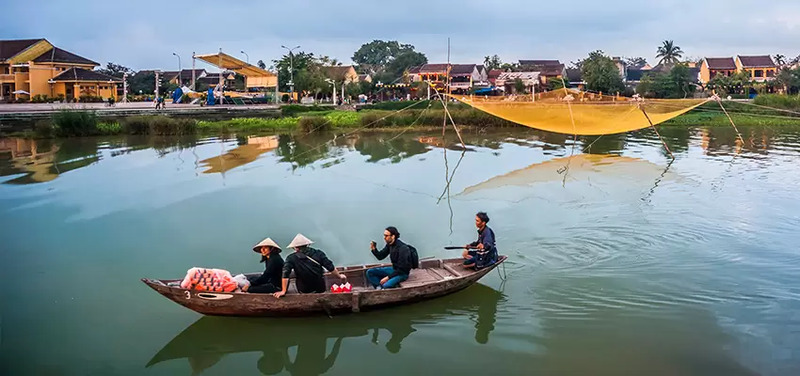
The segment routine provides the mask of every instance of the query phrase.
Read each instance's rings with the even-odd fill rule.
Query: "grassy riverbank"
[[[42,138],[125,134],[138,135],[177,135],[276,132],[296,132],[307,133],[337,129],[363,129],[436,126],[443,124],[444,112],[440,102],[419,101],[415,102],[387,102],[369,106],[359,112],[335,110],[294,105],[282,108],[283,118],[236,118],[228,120],[200,120],[170,117],[159,115],[144,115],[127,117],[116,121],[101,120],[91,111],[63,111],[54,115],[52,119],[37,122],[33,129],[19,136]],[[742,126],[776,126],[800,124],[799,115],[758,106],[765,106],[792,111],[800,110],[800,98],[789,96],[765,96],[758,98],[752,105],[734,102],[724,102],[724,106],[735,123]],[[688,113],[661,124],[660,126],[724,126],[730,124],[728,118],[716,102],[710,102]],[[448,108],[454,121],[461,126],[488,127],[513,127],[519,125],[461,104],[454,104]]]

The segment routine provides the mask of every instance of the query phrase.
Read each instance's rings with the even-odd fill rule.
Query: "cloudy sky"
[[[485,55],[498,54],[505,62],[523,59],[558,59],[569,63],[599,48],[613,56],[642,56],[652,63],[658,45],[665,39],[672,39],[691,57],[779,53],[792,57],[800,55],[800,1],[796,0],[663,0],[639,1],[605,0],[540,1],[531,0],[463,1],[407,0],[400,2],[378,1],[241,0],[231,4],[220,1],[180,1],[136,2],[100,0],[31,0],[13,1],[3,5],[3,20],[0,24],[0,39],[45,38],[55,45],[102,63],[110,61],[139,69],[174,69],[178,66],[173,51],[181,55],[184,69],[190,65],[192,52],[213,53],[220,50],[244,59],[243,50],[248,53],[251,64],[262,58],[267,63],[285,53],[281,46],[301,46],[301,50],[331,56],[347,63],[360,45],[373,39],[396,40],[413,45],[433,62],[444,62],[447,57],[447,38],[451,38],[451,61],[458,63],[481,63]],[[210,68],[199,61],[198,67]]]

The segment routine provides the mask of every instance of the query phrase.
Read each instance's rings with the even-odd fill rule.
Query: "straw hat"
[[[260,248],[266,246],[270,246],[276,248],[275,252],[277,253],[281,251],[281,247],[275,242],[270,238],[268,237],[263,240],[254,246],[253,249],[254,252],[260,253]]]
[[[288,246],[290,248],[299,247],[309,245],[315,243],[303,235],[298,233],[296,236]]]

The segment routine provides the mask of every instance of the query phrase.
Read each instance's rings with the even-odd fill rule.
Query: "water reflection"
[[[0,176],[5,176],[22,174],[22,176],[3,182],[7,184],[31,184],[51,181],[57,178],[60,174],[87,166],[99,160],[96,141],[90,139],[72,140],[68,142],[58,142],[51,140],[42,140],[15,138],[0,139],[0,156],[6,155],[11,158],[0,158]]]
[[[541,320],[541,343],[547,351],[539,357],[540,370],[543,374],[574,375],[755,375],[759,374],[735,359],[740,358],[737,339],[721,327],[716,315],[699,305],[689,305],[664,299],[651,289],[646,292],[621,284],[621,278],[578,277],[567,280],[553,280],[540,286],[534,293],[536,301],[540,302],[537,313]],[[679,296],[691,293],[691,288],[684,291],[672,293]],[[581,361],[575,361],[575,354],[580,354]]]
[[[457,151],[464,150],[457,138],[450,133],[444,137],[438,132],[404,130],[400,132],[370,132],[340,135],[332,133],[317,133],[309,135],[283,135],[258,137],[239,135],[234,149],[225,150],[231,139],[184,137],[156,137],[128,136],[108,138],[80,138],[49,140],[33,140],[17,138],[0,138],[0,176],[22,175],[3,182],[7,184],[27,184],[49,182],[66,172],[103,162],[103,156],[118,157],[138,150],[153,149],[160,157],[177,152],[182,162],[181,151],[191,148],[196,156],[196,147],[210,143],[222,143],[222,150],[202,160],[195,160],[195,165],[202,165],[202,172],[208,174],[221,173],[252,163],[267,152],[273,151],[280,162],[288,163],[295,169],[313,166],[318,162],[322,162],[318,167],[325,168],[342,163],[346,154],[356,151],[370,163],[394,163],[441,148]],[[619,154],[627,150],[644,146],[656,148],[666,157],[666,152],[654,132],[647,129],[630,133],[595,137],[577,137],[550,133],[524,128],[504,128],[500,129],[468,129],[461,133],[470,153],[482,148],[498,150],[509,144],[544,150],[544,154]],[[732,155],[747,158],[757,158],[769,154],[800,153],[800,127],[783,127],[779,128],[763,127],[740,127],[744,142],[740,141],[732,127],[663,127],[660,131],[670,149],[677,155],[688,153],[692,146],[700,148],[706,156],[715,157]]]
[[[539,163],[501,175],[493,177],[481,183],[466,188],[458,195],[469,195],[477,192],[512,186],[521,187],[528,187],[536,184],[557,181],[587,181],[605,178],[627,178],[631,184],[640,183],[650,187],[656,179],[670,176],[663,167],[642,159],[616,155],[600,154],[580,154],[570,157],[558,158]]]
[[[223,173],[240,166],[253,162],[261,155],[277,148],[279,144],[279,140],[278,136],[270,136],[254,137],[250,136],[239,140],[239,146],[218,156],[202,160],[200,163],[208,169],[202,172],[207,174],[214,173]]]
[[[487,343],[496,321],[497,306],[507,299],[503,293],[481,284],[475,284],[464,291],[435,300],[391,309],[332,318],[280,319],[203,317],[187,328],[161,349],[148,363],[147,368],[169,360],[186,358],[195,376],[216,365],[225,355],[248,352],[258,352],[262,354],[255,367],[263,374],[276,374],[284,370],[294,375],[320,375],[332,368],[341,350],[345,338],[369,338],[373,344],[381,344],[381,329],[391,333],[384,346],[388,353],[394,354],[402,352],[402,342],[424,324],[430,324],[456,316],[476,316],[475,341],[480,344]],[[293,361],[289,355],[289,349],[296,346],[296,355]],[[333,346],[328,347],[328,339],[335,339]]]

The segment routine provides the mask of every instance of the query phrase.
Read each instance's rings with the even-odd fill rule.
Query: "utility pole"
[[[156,99],[159,98],[159,84],[160,82],[159,77],[160,71],[156,70],[155,73],[155,91],[154,89]]]
[[[128,94],[127,87],[127,72],[123,73],[123,97],[121,102],[123,103],[127,103],[127,92]]]
[[[290,63],[290,79],[289,83],[290,89],[290,97],[293,101],[294,98],[293,93],[294,93],[293,70],[293,50],[300,48],[300,46],[299,45],[295,47],[290,49],[283,45],[281,47],[288,50],[289,51]]]
[[[195,53],[194,51],[192,54],[192,83],[191,88],[194,92],[196,89],[196,81],[195,64],[196,60]]]
[[[181,59],[179,55],[177,53],[173,52],[173,55],[177,57],[178,61],[178,74],[177,79],[179,88],[180,87],[182,87],[182,74],[181,76],[182,70]]]

